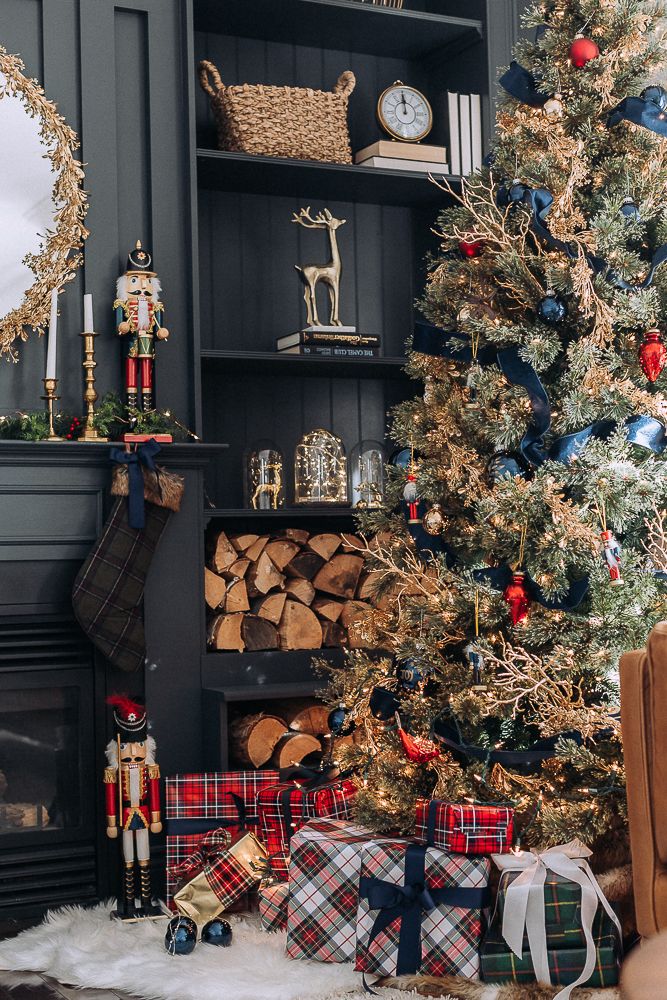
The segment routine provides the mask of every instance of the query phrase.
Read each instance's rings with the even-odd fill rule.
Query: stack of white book
[[[448,92],[448,115],[452,173],[456,175],[466,176],[482,167],[482,131],[480,94],[461,94]]]
[[[438,174],[448,174],[449,170],[446,147],[389,140],[380,140],[356,152],[354,160],[356,164],[366,167]]]

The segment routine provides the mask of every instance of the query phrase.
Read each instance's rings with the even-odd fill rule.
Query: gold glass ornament
[[[284,484],[284,464],[283,455],[275,444],[267,439],[256,443],[246,452],[244,460],[245,478],[245,505],[253,509],[262,510],[274,510],[285,504]]]
[[[384,450],[382,445],[378,442],[370,440],[363,440],[352,449],[350,460],[351,500],[355,507],[362,508],[375,508],[381,506],[384,498],[385,481],[384,462]]]
[[[422,519],[422,526],[426,532],[430,535],[436,536],[442,534],[446,525],[446,520],[440,504],[435,503],[425,514]]]
[[[556,116],[561,114],[563,110],[562,97],[560,93],[556,93],[547,100],[543,106],[543,111],[546,116]]]
[[[318,429],[304,435],[295,450],[294,470],[295,480],[295,504],[348,504],[347,473],[347,461],[344,447],[340,438],[325,429]]]

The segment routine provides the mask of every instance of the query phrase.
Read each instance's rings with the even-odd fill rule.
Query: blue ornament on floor
[[[175,916],[169,922],[165,938],[165,948],[170,955],[188,955],[192,953],[195,947],[197,939],[197,925],[191,918],[183,916]]]
[[[624,218],[629,221],[640,221],[640,215],[638,206],[631,196],[627,196],[624,200],[619,211]]]
[[[202,929],[201,938],[203,943],[224,947],[231,947],[233,934],[231,926],[229,922],[220,918],[213,918],[206,923]]]
[[[661,112],[667,111],[667,91],[662,87],[658,85],[651,85],[642,90],[641,96],[645,101],[654,103],[659,108]]]
[[[567,316],[567,307],[565,301],[552,290],[548,290],[544,298],[539,301],[536,311],[538,316],[542,321],[551,326],[556,326]]]

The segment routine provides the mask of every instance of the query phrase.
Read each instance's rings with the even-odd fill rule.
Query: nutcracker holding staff
[[[129,254],[126,272],[117,280],[115,308],[118,335],[126,339],[125,369],[124,376],[127,408],[139,408],[139,388],[141,396],[141,410],[145,412],[153,409],[155,340],[166,340],[170,332],[162,325],[164,308],[160,300],[161,285],[155,273],[150,270],[152,263],[151,255],[137,241],[136,246]]]
[[[122,695],[113,695],[106,702],[113,706],[116,734],[106,747],[107,766],[104,772],[107,836],[112,839],[121,838],[123,864],[123,884],[114,916],[124,920],[161,914],[160,908],[153,904],[151,890],[149,833],[159,833],[162,828],[160,812],[159,768],[155,761],[155,740],[148,733],[145,707]],[[135,911],[135,861],[138,867],[141,908]]]

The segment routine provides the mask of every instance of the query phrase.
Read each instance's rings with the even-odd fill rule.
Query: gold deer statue
[[[279,503],[280,493],[282,486],[282,463],[268,463],[264,468],[273,472],[273,482],[260,482],[257,486],[251,499],[252,509],[258,509],[259,504],[262,494],[268,494],[270,502],[271,509],[277,509]]]
[[[324,265],[308,265],[303,267],[295,266],[305,286],[304,295],[307,312],[307,322],[309,326],[320,326],[317,309],[316,294],[316,286],[320,281],[328,286],[330,302],[330,315],[329,326],[342,326],[339,316],[339,289],[342,266],[335,231],[347,221],[334,218],[329,210],[325,209],[312,219],[310,206],[301,209],[299,213],[294,213],[291,221],[312,229],[327,229],[331,250],[331,261]]]

